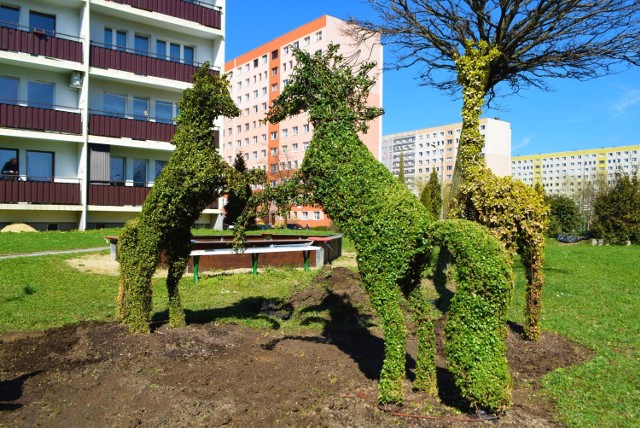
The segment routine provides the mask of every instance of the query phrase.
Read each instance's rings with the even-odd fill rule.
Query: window
[[[304,142],[303,145],[303,149],[304,151],[308,150],[309,144],[309,142]]]
[[[262,143],[266,143],[267,141],[267,136],[266,134],[262,134],[261,137],[261,139]]]
[[[161,101],[156,101],[156,121],[160,123],[171,124],[173,123],[173,103],[169,102]]]
[[[167,163],[167,161],[161,160],[156,160],[155,162],[154,179],[158,177],[166,165]]]
[[[292,147],[293,152],[297,152],[298,150],[298,143],[294,143],[293,142]]]
[[[170,57],[169,60],[175,62],[180,62],[181,52],[181,46],[178,44],[174,43],[170,43],[170,49],[169,53]]]
[[[302,214],[302,220],[307,220],[309,219],[309,215],[307,214],[310,214],[306,211],[303,211]]]
[[[261,64],[267,64],[268,60],[268,56],[266,54],[261,57]]]
[[[277,172],[277,164],[273,163],[274,164],[270,164],[270,171],[273,173]]]
[[[278,154],[278,149],[276,148],[271,148],[270,153],[271,156],[277,156]]]
[[[188,46],[184,46],[183,51],[183,63],[186,64],[190,65],[194,65],[194,47]]]
[[[279,54],[278,50],[273,50],[275,51],[272,51],[271,55],[271,59],[274,60],[278,58],[278,54]]]
[[[122,157],[118,157],[110,156],[110,181],[113,183],[124,185],[125,179],[125,159]]]
[[[149,54],[149,37],[137,34],[134,37],[134,53],[141,55],[145,55],[145,56]]]
[[[320,220],[320,212],[318,211],[314,211],[314,220]]]
[[[147,120],[148,114],[148,98],[134,97],[133,104],[133,118],[137,120]]]
[[[5,170],[4,166],[6,165],[8,170],[19,170],[19,165],[18,158],[18,150],[14,149],[0,149],[0,166],[2,166],[2,170]],[[12,178],[11,176],[6,178],[15,179],[16,177],[14,173]],[[13,165],[12,159],[15,159],[17,163]],[[0,179],[5,178],[1,175],[0,174]],[[18,165],[18,166],[14,166],[14,165]]]
[[[263,158],[266,157],[266,149],[262,149],[264,150],[261,150],[260,156]]]
[[[304,133],[308,133],[310,129],[309,124],[305,124],[304,126],[303,124],[303,131]]]
[[[323,35],[322,31],[320,31],[315,33],[316,39],[316,41],[318,41],[322,40],[323,36]]]
[[[2,5],[0,8],[0,26],[10,28],[17,29],[19,24],[19,9],[13,7]]]
[[[304,38],[304,46],[309,46],[310,44],[310,36],[308,36]]]
[[[262,95],[267,95],[267,88],[266,86],[262,88]]]
[[[272,85],[272,89],[271,87],[272,92],[274,92],[278,91],[278,85],[279,84],[275,83],[273,84]]]
[[[11,77],[0,76],[0,94],[0,103],[5,104],[17,104],[18,99],[18,95],[19,79]]]
[[[273,131],[272,133],[271,131],[271,140],[277,140],[278,136],[278,132],[277,131]]]
[[[282,152],[283,154],[287,154],[288,150],[288,146],[287,145],[283,145],[282,148]]]
[[[53,166],[54,154],[53,152],[35,151],[31,151],[27,150],[27,181],[53,181]]]
[[[273,76],[278,75],[278,69],[279,68],[275,67],[273,68],[272,69],[272,74]]]
[[[147,177],[147,160],[141,159],[134,159],[133,172],[133,185],[137,187],[143,187],[146,185]]]
[[[258,90],[254,90],[253,92],[253,96],[254,98],[258,98]]]
[[[292,134],[294,135],[298,135],[299,131],[298,130],[298,126],[294,126],[292,129]]]
[[[288,137],[288,129],[286,128],[285,127],[282,131],[282,137],[284,138]]]
[[[27,87],[27,98],[29,107],[34,107],[52,109],[54,104],[54,83],[43,82],[29,81]]]
[[[55,36],[56,18],[54,15],[51,15],[33,11],[29,11],[29,23],[30,31],[37,32],[35,33],[41,32],[48,36]]]
[[[157,40],[156,43],[156,57],[160,58],[161,59],[165,59],[167,54],[166,49],[167,51],[167,44],[166,42],[161,40]]]

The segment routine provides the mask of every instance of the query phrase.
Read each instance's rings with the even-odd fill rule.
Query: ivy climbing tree
[[[171,143],[176,147],[169,161],[157,178],[137,218],[126,223],[119,237],[118,248],[120,267],[119,291],[117,301],[117,318],[127,324],[132,332],[148,332],[152,298],[151,279],[160,260],[161,252],[166,256],[168,264],[167,286],[169,301],[169,323],[172,328],[184,325],[185,318],[178,287],[179,282],[186,268],[191,248],[191,229],[205,207],[215,200],[233,175],[232,170],[219,155],[213,126],[214,120],[220,116],[233,117],[241,114],[229,95],[229,83],[226,77],[210,73],[209,64],[205,63],[194,76],[193,87],[185,90],[179,103],[180,114],[177,119],[177,129]]]
[[[434,319],[420,289],[421,272],[429,261],[433,244],[451,248],[451,253],[470,268],[460,270],[460,301],[451,317],[461,321],[448,323],[449,357],[455,378],[464,396],[475,407],[498,411],[508,406],[510,399],[510,380],[502,341],[505,329],[505,316],[511,293],[510,267],[504,250],[486,229],[465,221],[436,222],[415,196],[376,160],[359,138],[357,133],[367,131],[367,121],[383,113],[380,109],[367,106],[366,101],[374,81],[372,77],[373,63],[349,64],[338,52],[338,45],[329,45],[325,52],[310,54],[294,48],[296,64],[287,86],[273,104],[267,116],[272,124],[305,111],[314,127],[314,134],[302,165],[302,177],[309,192],[356,247],[358,267],[366,290],[382,324],[385,344],[385,356],[380,377],[379,403],[402,403],[406,358],[406,328],[401,301],[407,299],[417,326],[418,352],[416,363],[414,388],[434,393],[436,389]],[[461,342],[473,337],[474,347],[467,347]]]

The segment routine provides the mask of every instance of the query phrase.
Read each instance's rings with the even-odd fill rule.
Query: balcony
[[[221,29],[221,17],[222,13],[220,9],[205,3],[193,0],[188,1],[180,0],[111,0],[111,2],[129,5],[136,8],[148,11],[155,12],[195,22],[216,29]]]
[[[143,76],[150,76],[192,83],[192,77],[201,65],[198,63],[190,64],[182,62],[158,58],[153,53],[120,48],[116,49],[109,48],[102,44],[92,41],[90,55],[90,65],[96,67],[106,69],[113,69],[132,73]],[[219,73],[219,70],[210,70],[210,73]]]
[[[61,33],[54,33],[54,36],[49,35],[44,32],[30,31],[29,27],[15,25],[5,26],[7,23],[2,23],[0,29],[0,50],[19,52],[77,62],[82,62],[82,44],[78,38]]]
[[[82,134],[81,115],[78,109],[61,106],[50,105],[44,106],[47,108],[22,105],[28,103],[17,100],[0,99],[0,127],[40,131],[45,131],[72,134]]]
[[[129,138],[139,140],[150,140],[155,141],[170,142],[176,130],[176,125],[169,123],[163,123],[146,120],[140,120],[122,117],[116,117],[112,114],[107,112],[91,110],[89,117],[89,134],[92,135],[119,138]]]
[[[120,182],[102,182],[98,183],[94,182],[89,185],[88,200],[89,205],[106,206],[142,206],[152,187],[139,187],[125,186]],[[214,200],[207,208],[218,209],[218,201]]]
[[[36,204],[75,205],[79,205],[81,201],[80,194],[80,183],[60,183],[40,181],[16,181],[0,180],[0,203],[16,203],[23,202]]]

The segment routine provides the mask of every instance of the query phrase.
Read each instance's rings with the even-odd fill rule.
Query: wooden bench
[[[258,260],[259,254],[272,253],[302,252],[304,259],[304,267],[305,271],[309,271],[309,261],[311,252],[316,252],[316,266],[320,267],[324,262],[323,248],[306,243],[304,244],[299,244],[279,245],[273,244],[269,246],[261,247],[253,247],[245,248],[244,253],[238,253],[230,248],[225,248],[198,250],[191,251],[190,256],[193,257],[193,266],[194,280],[197,285],[199,278],[199,265],[200,257],[205,256],[227,255],[246,254],[250,254],[252,258],[252,274],[257,275]]]

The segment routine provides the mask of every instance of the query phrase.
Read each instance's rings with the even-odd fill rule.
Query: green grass
[[[554,241],[548,241],[544,270],[546,282],[543,294],[543,306],[542,325],[543,329],[557,332],[596,351],[596,358],[581,366],[558,370],[546,376],[544,380],[545,389],[557,400],[559,413],[570,426],[640,426],[640,246],[622,247],[593,247],[587,244],[571,245],[560,245]],[[510,314],[510,319],[521,324],[523,320],[525,278],[522,271],[516,263],[517,275],[515,298]]]
[[[104,240],[104,236],[117,235],[120,229],[101,229],[81,232],[77,231],[67,232],[54,231],[40,232],[0,233],[0,255],[4,255],[35,252],[101,247],[108,248],[108,243]]]
[[[593,247],[589,245],[560,245],[550,240],[547,247],[545,269],[546,283],[543,295],[543,329],[557,332],[594,350],[596,354],[594,359],[579,366],[555,371],[544,378],[545,390],[557,400],[559,417],[570,426],[640,426],[640,247]],[[118,277],[77,272],[64,261],[76,255],[59,255],[0,260],[0,331],[37,330],[84,320],[113,320]],[[306,327],[321,327],[323,314],[309,314],[307,320],[316,315],[318,322],[306,325],[299,316],[285,322],[256,312],[263,302],[276,302],[309,285],[315,273],[289,269],[269,269],[257,276],[246,274],[205,276],[196,287],[191,275],[185,275],[180,285],[188,320],[194,322],[213,320],[221,322],[239,322],[254,327],[296,329]],[[57,232],[28,234],[31,251],[95,246],[85,235],[92,235],[99,242],[106,231],[63,233]],[[516,264],[517,275],[514,302],[508,319],[517,323],[523,323],[524,292],[525,282],[521,268]],[[166,319],[166,292],[162,279],[154,280],[154,320]],[[50,233],[71,236],[65,248],[51,246]],[[7,235],[2,233],[0,243],[26,234]],[[342,247],[349,250],[354,246],[346,240]]]
[[[12,273],[0,277],[0,332],[23,330],[37,330],[54,327],[83,320],[113,320],[118,283],[118,277],[113,275],[102,275],[79,272],[68,265],[65,261],[78,255],[58,255],[0,260],[0,271]],[[316,273],[289,269],[266,269],[257,276],[246,274],[207,276],[202,277],[198,285],[194,283],[192,275],[186,273],[181,282],[181,293],[188,320],[193,322],[208,320],[239,322],[255,327],[274,327],[274,320],[263,316],[256,316],[257,309],[262,302],[278,302],[296,290],[307,287]],[[153,316],[155,320],[166,319],[167,295],[163,278],[154,279]]]

